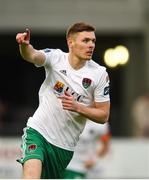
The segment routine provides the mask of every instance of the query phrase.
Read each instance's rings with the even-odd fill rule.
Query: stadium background
[[[59,48],[67,51],[65,36],[65,31],[70,24],[80,21],[86,21],[96,26],[97,43],[94,58],[96,62],[105,65],[103,58],[104,53],[107,48],[113,48],[118,45],[123,45],[128,48],[130,55],[129,62],[124,66],[119,66],[115,68],[111,68],[107,67],[111,81],[111,110],[110,123],[114,144],[114,150],[118,143],[123,146],[123,141],[127,140],[129,145],[133,137],[133,124],[131,114],[132,105],[134,101],[144,90],[149,89],[149,4],[148,0],[75,0],[32,0],[28,1],[18,0],[0,0],[0,87],[0,106],[2,110],[0,113],[0,154],[5,163],[10,153],[13,160],[19,140],[18,137],[22,136],[22,129],[25,125],[27,118],[32,115],[38,104],[38,92],[40,85],[44,78],[44,72],[42,68],[37,68],[30,64],[23,61],[19,53],[17,44],[15,38],[17,32],[24,31],[26,27],[31,28],[31,42],[38,50],[46,47]],[[143,143],[140,153],[144,152],[144,164],[146,168],[142,165],[142,170],[138,176],[145,177],[149,177],[149,155],[146,151],[148,147],[148,140],[135,141],[136,149],[141,145],[137,143]],[[113,176],[109,174],[108,178],[123,176],[121,178],[130,177],[123,173],[118,175],[116,172]],[[6,176],[5,169],[0,165],[0,178]],[[129,172],[133,172],[132,177],[137,177],[132,168]],[[12,143],[11,147],[5,148],[11,144]],[[125,145],[126,151],[129,149]],[[138,167],[130,167],[135,169]],[[13,147],[14,149],[9,149]],[[110,162],[115,162],[115,160]]]

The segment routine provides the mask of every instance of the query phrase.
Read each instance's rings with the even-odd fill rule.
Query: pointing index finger
[[[25,40],[27,44],[29,43],[30,39],[30,30],[27,28],[26,28],[24,40]]]
[[[28,37],[30,38],[30,29],[28,28],[26,28],[26,32]]]

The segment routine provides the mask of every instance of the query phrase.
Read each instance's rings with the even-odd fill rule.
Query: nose
[[[95,46],[95,42],[91,41],[89,43],[89,47],[92,48],[96,47]]]

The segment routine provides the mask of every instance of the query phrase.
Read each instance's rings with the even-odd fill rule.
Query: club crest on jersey
[[[56,94],[61,94],[64,88],[64,84],[62,82],[58,81],[57,82],[54,86],[54,90]]]
[[[37,147],[37,145],[36,144],[32,144],[28,146],[28,151],[34,151]]]
[[[90,80],[92,79],[87,78],[83,78],[82,83],[83,87],[86,89],[90,86],[92,81]]]

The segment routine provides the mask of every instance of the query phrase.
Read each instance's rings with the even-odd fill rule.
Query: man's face
[[[74,35],[69,39],[71,39],[69,45],[70,50],[71,48],[71,53],[79,59],[82,60],[90,60],[92,57],[95,46],[96,36],[95,38],[95,33],[93,32],[82,31],[84,32],[80,32]]]

